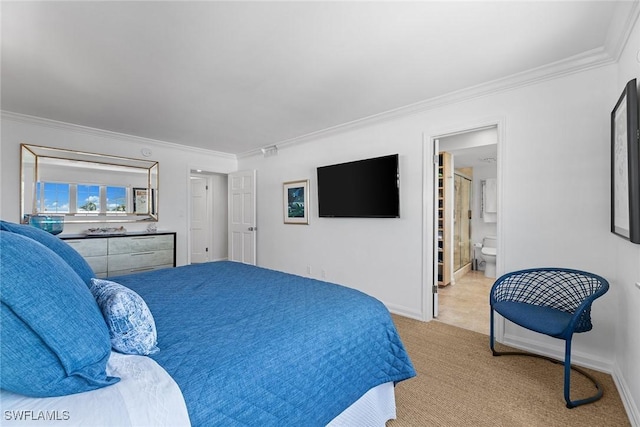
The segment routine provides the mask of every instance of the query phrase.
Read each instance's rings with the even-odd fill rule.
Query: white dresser
[[[80,253],[87,261],[94,271],[97,277],[105,277],[129,274],[169,267],[175,267],[176,232],[160,232],[158,233],[131,233],[120,236],[91,237],[79,236],[59,236]]]

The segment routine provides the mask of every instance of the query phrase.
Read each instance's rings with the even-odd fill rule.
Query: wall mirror
[[[66,222],[113,222],[158,221],[158,193],[159,167],[157,162],[69,150],[22,144],[21,149],[21,216],[24,220],[30,215],[38,214],[51,215],[64,215]]]

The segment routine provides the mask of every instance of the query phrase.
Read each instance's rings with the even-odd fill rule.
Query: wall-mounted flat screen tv
[[[399,181],[398,154],[385,156],[326,166],[318,167],[317,172],[318,204],[320,217],[349,217],[372,218],[395,218],[400,216],[399,201]]]

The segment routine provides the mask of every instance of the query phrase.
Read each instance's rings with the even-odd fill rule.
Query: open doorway
[[[189,241],[189,263],[198,263],[228,259],[228,194],[227,185],[228,179],[226,174],[208,172],[201,170],[190,170],[190,187],[189,192],[190,196]]]
[[[437,143],[439,154],[439,173],[436,191],[436,217],[438,221],[434,244],[438,252],[438,268],[437,309],[433,315],[439,321],[486,334],[489,330],[489,310],[488,297],[490,288],[495,280],[495,270],[496,256],[489,253],[496,253],[498,228],[497,219],[498,135],[497,126],[491,126],[439,137]]]

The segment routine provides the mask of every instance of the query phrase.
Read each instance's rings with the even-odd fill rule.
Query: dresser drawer
[[[109,272],[109,277],[125,275],[144,272],[161,269],[168,268],[172,268],[174,264],[168,264],[164,265],[157,266],[139,267],[140,266],[124,270],[117,270]]]
[[[84,257],[106,256],[108,251],[108,244],[107,239],[99,238],[92,239],[88,238],[89,239],[69,239],[65,241],[79,253]]]
[[[129,274],[162,268],[175,267],[175,233],[164,234],[119,236],[77,238],[73,237],[63,238],[68,244],[81,254],[93,270],[96,276],[100,278],[112,276]]]
[[[106,239],[97,238],[99,239],[68,239],[64,241],[75,249],[85,259],[96,275],[98,277],[106,277],[107,273],[107,262],[108,244]]]
[[[109,238],[108,249],[109,255],[123,254],[162,250],[169,250],[173,251],[174,241],[174,235],[155,235],[153,236],[137,236],[125,237]]]
[[[111,275],[116,271],[134,269],[140,269],[168,264],[173,265],[173,249],[168,250],[161,250],[111,255],[108,256],[108,274]]]
[[[85,255],[85,259],[92,269],[96,275],[96,276],[101,277],[100,275],[106,275],[108,270],[107,266],[108,264],[108,257],[106,256],[86,257]]]

